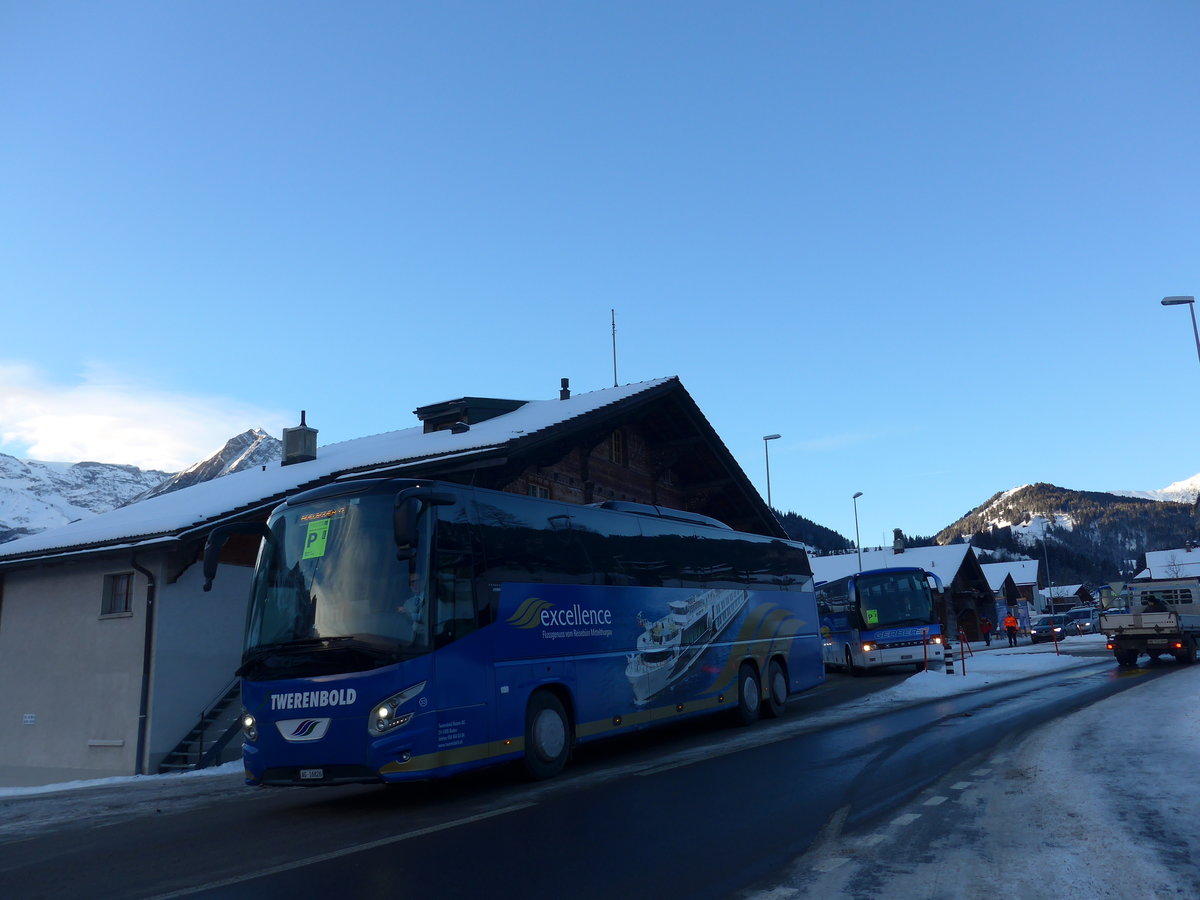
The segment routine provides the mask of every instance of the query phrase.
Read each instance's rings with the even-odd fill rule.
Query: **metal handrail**
[[[196,769],[203,768],[210,764],[214,753],[219,755],[220,751],[227,745],[232,736],[236,732],[236,728],[226,729],[214,742],[206,754],[204,747],[206,730],[211,716],[215,721],[215,710],[235,688],[239,682],[239,678],[235,675],[206,706],[200,714],[198,726],[199,732],[196,749]]]

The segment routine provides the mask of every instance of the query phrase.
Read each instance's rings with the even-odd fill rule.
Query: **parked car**
[[[1031,642],[1035,644],[1042,641],[1060,641],[1068,634],[1068,618],[1066,614],[1038,615],[1031,623],[1029,631]]]
[[[1098,633],[1100,629],[1099,624],[1099,611],[1093,607],[1078,607],[1065,612],[1068,620],[1069,633],[1087,634]]]

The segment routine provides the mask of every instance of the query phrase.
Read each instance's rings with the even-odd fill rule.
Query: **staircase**
[[[172,773],[204,768],[222,763],[223,752],[241,727],[240,719],[241,707],[239,701],[240,681],[235,677],[206,708],[201,714],[198,722],[188,733],[161,761],[158,768],[159,773]]]

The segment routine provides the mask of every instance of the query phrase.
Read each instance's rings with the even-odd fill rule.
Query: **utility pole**
[[[617,366],[616,333],[615,316],[615,307],[610,310],[612,318],[612,341],[613,363],[614,387],[618,387]]]

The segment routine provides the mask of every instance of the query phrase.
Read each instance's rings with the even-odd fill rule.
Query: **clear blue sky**
[[[416,406],[464,395],[553,398],[564,375],[578,392],[613,384],[610,309],[616,308],[619,381],[677,375],[764,494],[764,435],[770,433],[773,502],[853,537],[856,490],[864,545],[941,528],[997,491],[1039,480],[1079,489],[1156,488],[1200,472],[1199,368],[1186,308],[1162,309],[1161,296],[1199,293],[1197,201],[1200,7],[1193,3],[790,3],[118,2],[9,2],[0,6],[0,246],[0,451],[20,457],[117,461],[179,469],[250,426],[278,433],[305,408],[322,444],[413,425]]]

